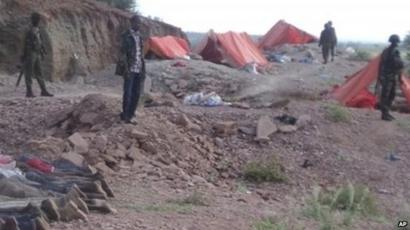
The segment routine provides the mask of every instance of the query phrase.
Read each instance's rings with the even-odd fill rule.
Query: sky
[[[339,40],[344,41],[377,42],[386,42],[390,35],[396,33],[402,37],[410,32],[410,0],[308,0],[283,0],[279,1],[271,0],[171,0],[137,0],[140,13],[145,16],[159,17],[165,22],[181,28],[185,31],[206,32],[213,29],[217,32],[235,31],[258,35],[264,35],[278,20],[282,19],[312,34],[319,36],[325,22],[332,20]]]

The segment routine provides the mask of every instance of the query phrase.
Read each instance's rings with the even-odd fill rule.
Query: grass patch
[[[260,183],[265,182],[282,182],[286,181],[286,175],[285,177],[283,166],[275,159],[277,158],[271,158],[270,160],[264,161],[257,161],[248,163],[245,167],[244,172],[244,176],[245,180],[252,182]]]
[[[277,221],[273,218],[264,218],[264,219],[257,221],[253,226],[252,230],[287,230],[287,228],[285,224],[281,223],[277,223]]]
[[[182,206],[192,205],[193,206],[208,206],[208,202],[204,195],[201,193],[196,191],[194,192],[188,196],[182,199],[174,199],[167,201],[170,203],[176,204]]]
[[[344,122],[346,123],[351,121],[352,117],[350,111],[344,107],[337,104],[329,104],[325,106],[325,112],[326,110],[325,117],[329,120],[335,122]]]
[[[145,207],[144,210],[145,211],[158,212],[171,212],[184,213],[186,214],[191,212],[193,207],[192,205],[182,205],[174,203],[167,203],[163,204],[151,205]]]
[[[320,230],[329,230],[345,228],[353,225],[355,218],[365,218],[375,220],[381,220],[382,216],[377,208],[376,201],[373,195],[367,187],[359,185],[358,186],[348,183],[347,185],[330,191],[323,191],[318,187],[314,188],[313,194],[311,198],[307,200],[307,205],[303,212],[306,217],[314,219],[320,223]]]

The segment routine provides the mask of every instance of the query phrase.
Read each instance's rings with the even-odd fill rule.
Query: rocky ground
[[[274,217],[291,229],[319,229],[320,223],[304,215],[302,211],[307,205],[306,200],[317,185],[326,190],[349,183],[366,185],[375,196],[384,221],[376,221],[370,218],[357,218],[349,229],[392,229],[396,219],[410,216],[410,174],[407,169],[410,160],[409,153],[410,120],[407,114],[394,114],[398,120],[390,123],[382,122],[378,111],[353,109],[343,110],[349,117],[341,122],[334,122],[328,102],[320,96],[334,84],[342,82],[345,76],[357,71],[365,63],[349,61],[341,52],[335,62],[327,65],[299,63],[274,64],[264,75],[255,75],[202,61],[184,61],[186,67],[173,67],[174,61],[149,61],[147,87],[152,91],[147,97],[146,108],[138,110],[138,125],[125,125],[119,121],[121,79],[112,75],[112,66],[94,76],[74,79],[70,82],[56,82],[48,84],[57,97],[25,99],[23,86],[14,91],[15,77],[1,75],[0,80],[0,149],[2,153],[13,154],[29,152],[51,160],[64,152],[76,152],[84,156],[88,162],[108,175],[117,196],[110,201],[119,212],[115,215],[91,214],[89,222],[55,223],[53,229],[217,229],[261,229],[255,227],[263,218]],[[245,169],[250,162],[268,161],[274,158],[287,179],[280,183],[254,183],[246,180]],[[215,107],[186,106],[181,103],[184,96],[197,91],[214,91],[227,101],[234,102],[233,106]],[[316,47],[286,47],[287,53],[296,59],[309,50],[316,53]],[[300,118],[296,126],[286,126],[273,118],[285,114]],[[385,159],[392,151],[401,159],[396,161]]]

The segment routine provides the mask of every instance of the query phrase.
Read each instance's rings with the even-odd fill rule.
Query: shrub
[[[312,218],[320,222],[320,229],[337,229],[339,225],[348,226],[352,225],[353,222],[356,217],[375,218],[373,217],[379,218],[380,214],[377,207],[375,198],[368,188],[360,185],[355,186],[349,182],[347,185],[332,191],[323,192],[320,188],[316,187],[311,198],[307,200],[307,206],[303,211],[306,217]],[[335,214],[342,214],[342,220],[338,221]]]
[[[351,114],[349,110],[344,107],[341,106],[336,104],[330,104],[325,106],[326,112],[326,114],[325,115],[328,120],[335,122],[350,122],[351,120]]]
[[[287,229],[285,225],[281,223],[276,223],[276,221],[272,218],[265,218],[255,223],[253,227],[253,230],[285,230]]]
[[[283,167],[276,159],[277,158],[271,158],[270,160],[264,161],[257,161],[247,164],[244,170],[244,178],[249,181],[254,182],[260,183],[263,182],[282,182],[286,180]]]

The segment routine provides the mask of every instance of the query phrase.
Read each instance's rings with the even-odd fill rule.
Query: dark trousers
[[[386,79],[381,80],[381,85],[382,89],[381,92],[380,105],[380,109],[382,112],[383,113],[388,113],[395,97],[396,85],[396,81],[394,77],[395,76],[385,76]]]
[[[331,56],[331,60],[333,61],[334,55],[335,46],[331,44],[323,44],[322,47],[322,52],[324,63],[327,63],[328,61],[329,55]]]
[[[139,100],[143,90],[143,86],[144,80],[142,75],[138,73],[130,73],[128,79],[127,77],[124,81],[123,102],[123,111],[121,115],[123,120],[129,120],[133,118],[138,105]]]

